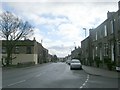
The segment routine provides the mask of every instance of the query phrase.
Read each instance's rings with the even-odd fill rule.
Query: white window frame
[[[111,34],[112,34],[114,29],[113,28],[113,21],[111,19]]]
[[[102,57],[102,48],[100,48],[100,60],[104,59]]]
[[[97,52],[98,48],[96,45],[96,55],[97,57]]]
[[[107,54],[108,50],[107,52],[108,48],[108,44],[106,43],[104,43],[104,56],[108,56],[108,52]]]
[[[114,60],[114,44],[112,42],[111,47],[111,58],[113,62]]]
[[[97,39],[97,30],[96,32],[96,41]]]
[[[107,36],[107,27],[108,26],[104,25],[104,35]]]

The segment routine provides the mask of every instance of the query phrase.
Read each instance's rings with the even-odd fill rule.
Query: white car
[[[72,59],[72,60],[70,64],[70,68],[71,70],[74,69],[82,69],[82,66],[81,62],[77,59]]]
[[[116,71],[120,72],[120,66],[117,66],[116,69]]]

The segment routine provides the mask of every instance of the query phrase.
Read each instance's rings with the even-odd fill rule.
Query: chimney
[[[35,37],[34,36],[33,41],[36,41]]]
[[[120,0],[118,3],[118,10],[120,10]]]
[[[108,10],[107,14],[107,18],[113,17],[111,16],[116,12],[109,12]]]

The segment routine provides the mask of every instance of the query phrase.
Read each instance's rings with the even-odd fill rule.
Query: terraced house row
[[[120,65],[120,2],[119,0],[118,5],[119,8],[117,12],[110,12],[108,11],[107,15],[107,19],[97,27],[94,29],[90,29],[89,32],[89,36],[81,42],[81,46],[82,52],[81,58],[83,61],[85,63],[89,65],[94,65],[96,64],[92,62],[96,60],[97,59],[99,59],[102,63],[102,67],[104,67],[105,61],[106,63],[108,59],[112,61],[110,62],[114,62],[115,65]]]

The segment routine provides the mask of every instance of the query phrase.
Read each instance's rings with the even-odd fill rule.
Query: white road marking
[[[89,79],[89,75],[88,73],[86,81],[82,84],[83,85],[79,87],[80,89],[84,87],[88,81]]]
[[[89,79],[89,75],[88,74],[87,79]]]
[[[83,86],[79,87],[82,88],[83,88]]]
[[[41,73],[35,76],[35,77],[39,77],[46,72],[42,72],[44,73]]]
[[[34,77],[38,77],[42,75],[43,74],[39,74]]]
[[[10,86],[15,85],[19,83],[25,82],[27,80],[22,80],[17,82],[7,85]]]
[[[27,80],[23,80],[16,82],[8,85],[6,86],[11,86],[15,85],[19,83],[25,82]],[[41,75],[45,73],[44,71],[43,73],[41,73],[35,76],[36,77],[40,77]]]
[[[89,79],[90,78],[87,78],[87,82]]]
[[[82,85],[85,86],[86,82]]]

